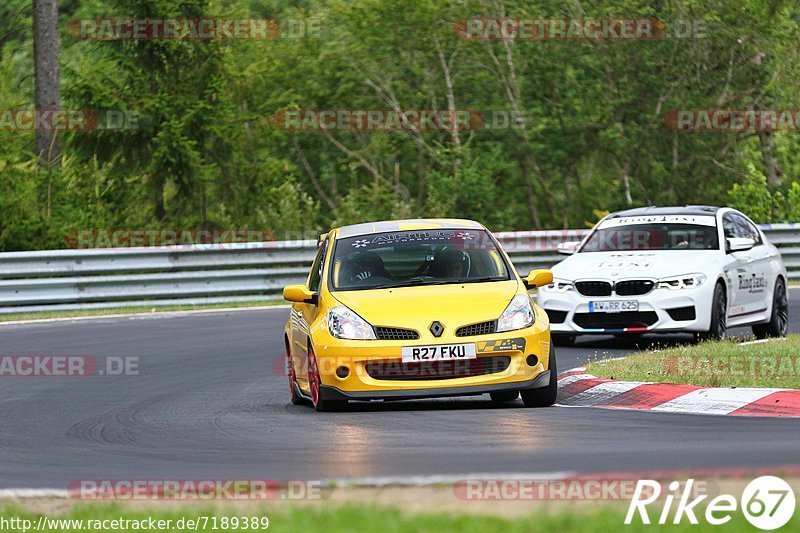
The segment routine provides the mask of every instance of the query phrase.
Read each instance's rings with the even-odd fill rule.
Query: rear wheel
[[[712,304],[710,330],[696,335],[696,339],[700,341],[709,340],[723,340],[727,335],[727,296],[725,287],[722,283],[718,283],[715,288]]]
[[[754,325],[752,328],[753,333],[758,339],[762,339],[772,337],[785,337],[788,331],[788,299],[785,281],[779,277],[775,286],[773,300],[771,318],[769,323]]]
[[[551,345],[550,351],[548,369],[550,373],[548,385],[543,388],[519,391],[525,407],[546,407],[554,404],[557,396],[557,368],[555,350]]]
[[[344,401],[326,400],[321,397],[321,379],[317,360],[313,348],[309,344],[308,355],[308,374],[309,388],[311,397],[311,401],[316,411],[320,412],[327,411],[335,411],[344,407],[348,402]]]
[[[501,391],[499,392],[494,392],[490,393],[491,400],[494,402],[508,402],[515,401],[519,396],[519,391]]]
[[[303,398],[297,394],[296,375],[288,341],[288,340],[285,341],[286,349],[286,358],[287,372],[290,388],[290,398],[292,404],[297,405],[304,402]]]
[[[290,387],[291,401],[292,404],[297,405],[304,403],[304,401],[302,397],[298,395],[297,389],[296,378],[295,372],[291,356],[287,356],[288,374]]]

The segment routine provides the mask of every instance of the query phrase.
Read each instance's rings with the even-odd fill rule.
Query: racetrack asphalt
[[[502,407],[483,397],[358,404],[342,413],[317,413],[308,407],[289,404],[287,378],[274,369],[273,358],[282,356],[282,331],[287,309],[271,309],[145,317],[106,318],[0,327],[0,355],[78,355],[138,358],[138,375],[77,377],[0,377],[0,488],[64,488],[76,480],[253,479],[306,480],[373,477],[570,472],[640,471],[644,470],[779,466],[799,463],[800,420],[690,415],[559,407],[525,410],[519,401]],[[638,349],[635,342],[600,337],[579,340],[574,347],[557,349],[560,372],[585,363],[591,356],[617,357]],[[795,289],[790,311],[793,332],[800,332],[800,294]],[[644,337],[645,344],[688,341],[688,336]]]

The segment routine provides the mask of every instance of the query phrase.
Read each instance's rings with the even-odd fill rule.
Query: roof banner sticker
[[[637,216],[613,218],[605,220],[598,225],[598,229],[604,229],[625,226],[663,223],[676,224],[698,225],[714,227],[716,224],[716,220],[714,216],[695,215],[654,215],[650,216]]]
[[[479,237],[477,232],[458,230],[460,231],[412,231],[397,233],[384,233],[373,235],[367,235],[351,240],[350,245],[355,248],[363,248],[379,246],[390,246],[396,244],[409,243],[413,242],[418,243],[447,241],[456,242],[464,242],[476,240]]]

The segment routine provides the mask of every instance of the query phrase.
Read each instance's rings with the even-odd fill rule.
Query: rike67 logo
[[[656,480],[638,480],[625,520],[625,524],[632,524],[638,518],[644,524],[651,524],[650,511],[655,511],[654,522],[662,526],[670,522],[677,525],[685,519],[692,524],[699,524],[698,515],[711,525],[722,525],[728,523],[736,512],[742,512],[749,523],[760,530],[776,530],[789,522],[794,514],[796,504],[795,495],[790,485],[782,479],[774,476],[762,476],[750,482],[743,491],[740,500],[729,494],[721,494],[706,502],[703,514],[697,507],[710,496],[702,494],[690,500],[697,493],[693,491],[694,479],[688,479],[682,487],[679,481],[672,481],[668,486],[668,492],[662,498],[662,485]],[[659,513],[657,508],[663,498],[663,507]]]

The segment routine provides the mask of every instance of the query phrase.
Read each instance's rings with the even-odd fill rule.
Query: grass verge
[[[0,322],[27,320],[36,320],[56,318],[65,318],[95,316],[104,316],[122,314],[139,314],[143,313],[154,314],[167,312],[201,310],[270,306],[286,304],[284,299],[266,299],[265,300],[192,305],[188,304],[161,306],[126,306],[98,309],[50,311],[12,313],[0,315]]]
[[[132,510],[116,504],[89,505],[85,504],[45,517],[49,520],[39,532],[74,532],[87,530],[85,520],[134,520],[170,520],[171,525],[156,529],[163,532],[204,531],[245,531],[243,527],[233,527],[233,517],[240,520],[267,516],[269,527],[247,528],[250,532],[263,531],[291,532],[324,530],[328,533],[345,532],[452,532],[463,533],[493,531],[515,532],[548,531],[587,533],[625,530],[633,532],[669,531],[693,533],[719,531],[719,527],[706,524],[698,508],[699,525],[691,525],[685,517],[679,525],[644,525],[637,519],[630,525],[624,525],[626,506],[601,505],[589,508],[573,507],[554,510],[546,509],[513,519],[487,515],[434,513],[407,513],[392,507],[366,505],[351,505],[319,507],[267,507],[259,509],[242,510],[195,506],[163,509],[157,506]],[[1,517],[31,520],[32,530],[38,522],[40,514],[17,506],[0,507]],[[723,528],[728,532],[753,531],[739,510]],[[125,529],[108,522],[106,528],[91,530],[100,531],[135,531],[132,526]],[[800,515],[796,514],[784,529],[797,531],[800,526]],[[84,524],[54,523],[53,519],[70,520],[83,520]],[[199,520],[198,527],[188,527],[186,520]],[[658,521],[658,511],[652,511],[651,520]],[[222,528],[222,517],[228,517],[227,527]],[[216,517],[217,529],[213,529],[212,517]],[[184,526],[181,530],[178,525],[182,518]],[[202,521],[203,516],[208,517],[205,526]]]
[[[800,389],[800,335],[790,335],[782,339],[771,339],[762,343],[741,345],[742,340],[729,340],[718,342],[706,342],[696,345],[689,344],[631,355],[622,359],[605,361],[597,360],[587,365],[587,372],[596,376],[625,381],[647,381],[717,387],[759,387]]]

